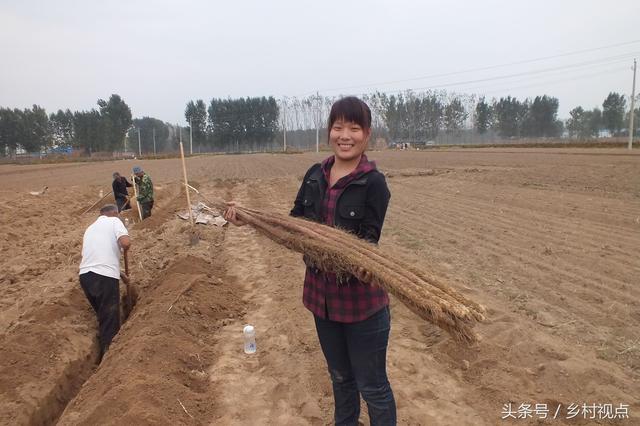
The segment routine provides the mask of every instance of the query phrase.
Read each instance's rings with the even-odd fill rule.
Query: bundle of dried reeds
[[[354,275],[359,276],[364,269],[371,275],[371,284],[380,286],[394,296],[420,317],[435,324],[449,333],[458,341],[472,343],[478,339],[472,328],[475,323],[483,320],[485,311],[483,307],[465,297],[434,276],[390,255],[381,251],[377,246],[342,230],[299,218],[236,206],[237,218],[248,223],[279,244],[306,255],[310,263],[321,270],[334,272],[340,277]],[[223,203],[213,203],[218,209],[225,209]]]

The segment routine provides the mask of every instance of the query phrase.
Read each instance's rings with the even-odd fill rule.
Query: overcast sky
[[[329,95],[431,88],[498,97],[509,94],[522,98],[544,93],[560,98],[560,118],[568,117],[568,111],[579,104],[588,109],[600,105],[610,90],[630,95],[632,78],[632,57],[640,57],[640,0],[433,1],[321,0],[152,1],[148,0],[108,1],[50,1],[2,0],[0,4],[0,106],[24,108],[36,103],[52,112],[59,108],[77,110],[94,108],[98,98],[108,98],[113,92],[122,96],[132,109],[134,117],[151,116],[173,123],[184,123],[184,105],[193,98],[208,101],[213,97],[308,95],[317,91]],[[618,46],[569,55],[564,54],[612,45]],[[529,61],[505,67],[492,66]],[[555,57],[540,61],[529,60],[551,56]]]

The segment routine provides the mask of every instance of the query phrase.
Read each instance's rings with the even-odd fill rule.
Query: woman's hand
[[[236,206],[240,206],[235,202],[231,201],[227,203],[227,207],[228,206],[223,215],[224,219],[233,224],[237,226],[242,226],[247,223],[237,218],[237,213]]]

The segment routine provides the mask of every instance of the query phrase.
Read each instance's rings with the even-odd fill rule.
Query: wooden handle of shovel
[[[133,301],[131,283],[131,279],[129,275],[128,251],[124,251],[124,260],[125,274],[129,280],[125,283],[127,292],[126,299],[126,305],[127,303],[126,312],[127,310],[126,316],[128,316],[133,308]]]
[[[112,191],[110,191],[94,203],[81,214],[85,214],[88,212],[99,203],[107,197],[112,194]]]
[[[124,251],[124,261],[125,271],[125,275],[129,276],[129,272],[128,255],[128,251]]]

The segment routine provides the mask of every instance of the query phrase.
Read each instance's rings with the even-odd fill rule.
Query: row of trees
[[[602,109],[596,107],[591,110],[586,110],[580,106],[570,110],[570,118],[564,123],[557,119],[558,99],[545,96],[537,96],[532,101],[528,99],[522,102],[510,97],[503,98],[488,104],[482,97],[476,106],[475,127],[479,133],[483,133],[492,128],[497,130],[498,134],[505,137],[518,136],[539,137],[558,136],[562,134],[565,126],[569,137],[586,138],[597,138],[604,129],[612,136],[619,136],[626,133],[629,125],[630,113],[626,107],[626,100],[624,96],[616,92],[612,92],[603,100]],[[640,108],[635,108],[636,117],[640,116]],[[640,123],[635,121],[635,128],[640,127]]]
[[[602,129],[608,130],[611,135],[619,135],[628,128],[630,113],[626,111],[626,99],[618,93],[612,92],[607,96],[602,105],[603,109],[596,108],[589,110],[585,110],[579,106],[570,111],[570,117],[567,121],[567,129],[571,137],[587,138],[597,137]],[[638,117],[639,108],[635,108],[635,113]],[[638,125],[636,120],[634,128]]]
[[[82,149],[88,154],[100,151],[110,152],[123,150],[123,144],[124,138],[132,123],[132,116],[130,108],[119,95],[113,94],[108,101],[99,99],[97,103],[99,108],[86,111],[79,111],[72,113],[68,110],[64,112],[60,111],[52,115],[53,129],[64,129],[53,137],[62,142],[62,145],[68,145]]]
[[[207,107],[203,100],[190,101],[187,105],[185,111],[185,119],[190,125],[194,143],[200,146],[220,148],[233,144],[254,147],[264,142],[273,142],[280,128],[278,119],[280,112],[279,106],[274,97],[248,97],[235,99],[212,99]]]
[[[443,92],[425,92],[421,93],[407,92],[406,94],[394,95],[389,95],[377,93],[367,99],[370,106],[382,120],[392,140],[397,141],[425,141],[436,138],[440,131],[454,132],[462,128],[469,115],[464,104],[470,100],[455,95],[449,97]]]
[[[132,123],[131,111],[129,107],[120,96],[114,94],[107,100],[98,99],[98,109],[92,109],[88,111],[80,111],[60,110],[48,116],[45,109],[35,105],[30,109],[21,110],[17,109],[0,108],[0,152],[4,154],[22,149],[27,152],[36,152],[54,147],[72,147],[84,150],[89,154],[96,151],[115,151],[122,150],[125,135]]]
[[[189,101],[185,109],[185,119],[192,127],[194,143],[217,149],[235,144],[250,148],[260,144],[273,142],[282,131],[286,131],[295,140],[304,135],[312,137],[317,140],[326,126],[326,122],[331,106],[336,98],[317,95],[302,98],[290,97],[278,102],[273,97],[228,99],[212,99],[208,107],[203,100]],[[418,93],[409,92],[405,94],[396,95],[376,94],[362,97],[372,108],[374,130],[394,140],[424,140],[434,138],[443,127],[448,131],[454,131],[462,128],[468,117],[467,108],[471,99],[456,97],[447,98],[446,92],[436,92]]]
[[[501,137],[559,137],[563,131],[563,123],[557,117],[559,103],[557,98],[544,95],[522,101],[514,97],[508,96],[488,103],[484,98],[480,98],[475,108],[475,129],[482,134],[493,128]]]
[[[589,110],[579,107],[574,108],[565,124],[557,118],[559,99],[546,95],[520,100],[511,96],[488,100],[482,97],[438,91],[408,92],[398,94],[377,93],[362,96],[372,109],[374,134],[392,142],[424,143],[446,135],[448,141],[455,141],[462,133],[491,137],[559,137],[566,131],[570,137],[587,138],[598,137],[603,129],[613,136],[624,134],[630,116],[624,95],[613,92],[608,95],[600,108]],[[122,151],[128,145],[129,151],[156,152],[175,149],[179,128],[152,117],[133,119],[130,108],[119,95],[114,94],[107,100],[98,99],[96,108],[86,111],[59,110],[49,115],[38,104],[25,110],[0,108],[0,155],[20,150],[34,152],[53,147],[74,147],[88,153]],[[190,126],[183,130],[192,133],[194,148],[209,150],[259,149],[281,143],[282,130],[286,130],[293,140],[317,141],[324,130],[331,106],[336,98],[315,95],[301,98],[292,97],[277,101],[272,97],[213,99],[207,105],[202,99],[188,102],[185,109],[185,119]],[[635,122],[640,128],[640,119]]]
[[[44,109],[35,104],[31,109],[26,109],[22,110],[18,109],[0,108],[0,154],[9,150],[15,152],[19,146],[28,151],[34,151],[49,144],[51,140],[51,133],[49,127],[49,119]]]
[[[602,109],[585,110],[580,106],[570,111],[570,118],[564,123],[557,119],[558,99],[545,96],[538,96],[531,100],[520,101],[509,96],[495,100],[489,105],[482,97],[476,106],[475,127],[479,133],[483,133],[492,128],[496,130],[500,136],[507,137],[519,136],[532,137],[556,137],[562,135],[564,124],[570,137],[587,138],[599,137],[601,130],[607,130],[611,136],[619,136],[628,128],[629,112],[626,111],[626,101],[623,95],[612,91],[603,102]]]
[[[565,123],[558,118],[559,99],[545,94],[522,100],[509,96],[488,100],[483,97],[477,98],[473,95],[453,94],[442,91],[408,92],[394,95],[379,93],[362,96],[372,109],[374,116],[374,125],[393,141],[425,142],[436,139],[439,135],[458,136],[463,132],[471,131],[481,136],[487,134],[505,138],[524,137],[561,137],[567,129],[569,137],[598,137],[602,130],[607,130],[611,136],[622,135],[628,127],[629,117],[624,96],[612,91],[604,101],[601,110],[584,111],[580,106],[571,111],[570,117]],[[281,118],[281,124],[288,129],[302,130],[324,126],[331,105],[335,99],[321,96],[311,96],[303,99],[290,98],[281,106],[286,108],[286,120]]]

